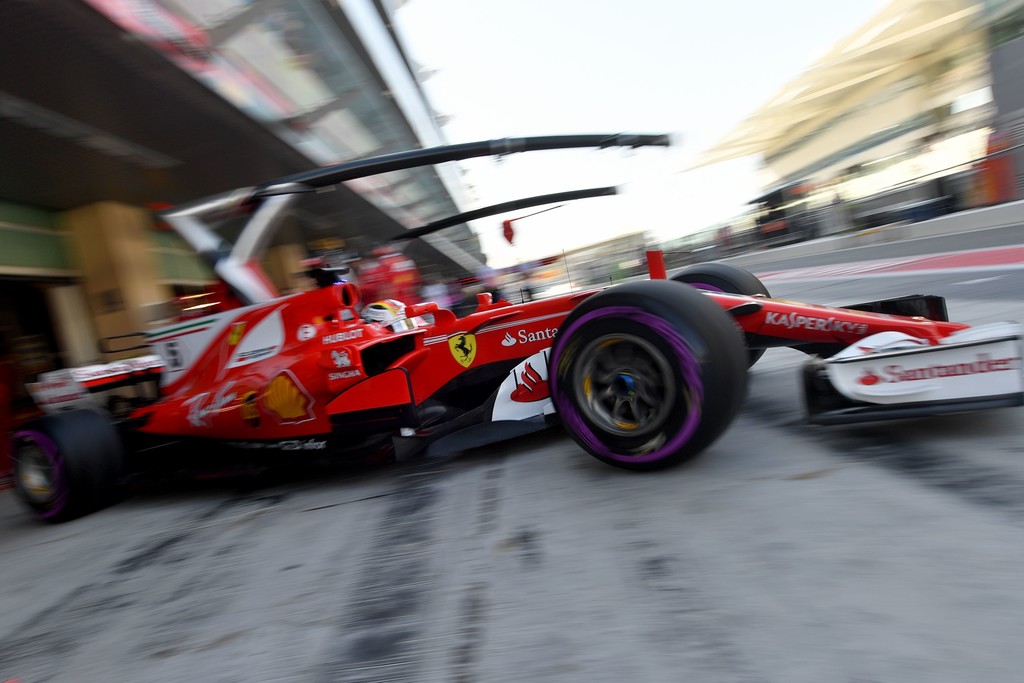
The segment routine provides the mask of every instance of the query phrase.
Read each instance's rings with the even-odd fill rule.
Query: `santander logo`
[[[547,327],[543,329],[530,331],[525,329],[519,329],[514,337],[510,332],[506,332],[501,342],[503,346],[510,347],[520,343],[526,344],[543,341],[549,341],[555,338],[558,332],[558,328]]]
[[[550,393],[547,383],[535,369],[527,362],[523,368],[521,375],[517,379],[516,387],[510,395],[510,399],[515,402],[532,402],[542,400],[549,397]]]
[[[867,369],[862,376],[857,379],[858,383],[867,386],[872,386],[881,381],[881,378],[871,370]]]
[[[861,376],[856,381],[862,385],[871,386],[881,382],[892,383],[952,378],[996,372],[1002,372],[1016,370],[1020,368],[1020,357],[993,358],[987,354],[978,354],[973,361],[947,364],[939,364],[921,367],[908,367],[897,364],[886,365],[881,369],[882,375],[876,374],[873,369],[866,368]]]

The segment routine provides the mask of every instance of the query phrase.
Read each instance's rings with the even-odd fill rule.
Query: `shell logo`
[[[314,401],[305,390],[291,372],[285,371],[275,377],[264,390],[262,397],[263,407],[277,419],[279,423],[286,424],[302,423],[313,419],[314,415],[312,409]]]
[[[260,419],[259,410],[257,404],[257,392],[253,391],[249,391],[243,394],[240,412],[244,422],[250,426],[255,427],[260,427]]]

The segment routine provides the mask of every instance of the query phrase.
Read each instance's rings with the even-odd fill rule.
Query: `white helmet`
[[[363,308],[361,315],[366,321],[378,323],[396,332],[414,329],[415,325],[405,316],[405,305],[397,300],[388,299],[374,302]]]

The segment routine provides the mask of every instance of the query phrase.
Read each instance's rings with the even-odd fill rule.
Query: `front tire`
[[[561,327],[552,347],[549,380],[554,405],[565,427],[579,445],[604,463],[631,470],[654,470],[676,465],[696,456],[722,433],[734,418],[745,394],[747,358],[742,336],[732,319],[713,301],[693,289],[668,281],[644,281],[613,287],[589,298],[570,313]]]
[[[14,478],[16,491],[38,518],[50,522],[62,522],[94,512],[110,503],[124,469],[124,452],[120,437],[106,415],[96,410],[75,410],[42,417],[27,424],[14,434]]]

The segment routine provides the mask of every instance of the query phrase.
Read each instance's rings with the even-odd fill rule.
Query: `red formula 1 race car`
[[[583,449],[607,464],[633,470],[654,470],[687,461],[712,443],[731,423],[745,395],[748,369],[768,347],[788,346],[809,353],[804,384],[812,422],[841,422],[1015,405],[1024,403],[1020,361],[1021,330],[1012,322],[973,327],[948,321],[942,298],[914,295],[837,309],[773,299],[756,276],[728,264],[697,264],[668,278],[658,258],[650,260],[650,279],[517,304],[480,295],[476,311],[460,317],[432,302],[362,302],[357,287],[326,267],[313,267],[316,289],[280,298],[258,266],[261,253],[285,208],[299,195],[352,178],[476,156],[559,148],[665,145],[665,136],[566,136],[492,141],[412,151],[320,169],[170,211],[163,217],[203,256],[230,290],[233,306],[145,333],[149,353],[162,359],[157,389],[130,410],[112,412],[81,407],[105,376],[153,382],[153,363],[66,373],[38,389],[50,414],[20,429],[14,436],[15,487],[37,516],[55,522],[98,509],[127,472],[144,468],[163,453],[217,460],[230,452],[279,461],[325,455],[360,457],[383,449],[396,456],[462,451],[560,423]],[[607,187],[517,201],[472,213],[472,217],[609,192]],[[234,245],[223,241],[209,225],[227,214],[248,218]],[[464,215],[409,232],[409,238],[468,219]]]

